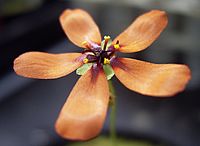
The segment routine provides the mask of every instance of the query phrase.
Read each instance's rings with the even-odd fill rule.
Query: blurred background
[[[54,53],[75,52],[80,52],[81,49],[72,44],[65,35],[60,26],[58,18],[62,11],[67,8],[83,8],[91,14],[98,25],[103,35],[110,35],[113,39],[121,32],[139,15],[152,9],[161,9],[167,12],[169,19],[169,24],[158,40],[146,50],[141,52],[126,55],[126,56],[156,63],[180,63],[189,65],[192,71],[192,78],[185,91],[174,97],[162,99],[144,96],[138,94],[127,89],[115,78],[113,78],[117,93],[117,126],[118,134],[122,137],[126,137],[130,139],[142,139],[150,141],[156,144],[164,144],[170,146],[200,146],[200,45],[200,0],[98,0],[20,0],[0,0],[0,146],[62,146],[67,145],[71,142],[62,139],[54,132],[54,124],[61,108],[75,83],[79,77],[74,73],[62,78],[54,80],[37,80],[20,77],[15,74],[12,68],[14,59],[19,55],[28,51],[41,51]],[[109,117],[107,117],[102,134],[108,134],[108,123]]]

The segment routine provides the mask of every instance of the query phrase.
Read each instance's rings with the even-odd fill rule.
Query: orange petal
[[[100,71],[96,71],[92,69],[90,69],[87,73],[80,78],[74,87],[62,109],[55,125],[57,133],[63,137],[64,138],[76,140],[87,140],[92,138],[98,135],[102,128],[105,118],[107,110],[109,99],[109,93],[108,84],[105,76],[102,70],[102,68]]]
[[[14,69],[17,74],[25,77],[41,79],[53,79],[57,78],[62,77],[70,73],[80,66],[81,66],[82,62],[79,60],[77,59],[83,54],[79,53],[74,53],[56,54],[52,54],[40,52],[28,52],[21,55],[17,58],[15,59],[14,64]]]
[[[119,50],[121,52],[127,53],[136,52],[140,51],[146,48],[152,44],[157,38],[166,26],[168,21],[165,11],[153,10],[140,16],[123,32],[117,37],[115,39],[113,42],[116,43],[118,39],[121,47],[122,46]]]
[[[90,41],[100,44],[101,40],[101,35],[98,27],[92,18],[86,11],[80,9],[76,9],[72,10],[68,9],[61,14],[60,18],[60,22],[63,29],[66,34],[71,41],[75,44],[80,47],[85,47],[85,45],[81,44],[85,41],[91,42]]]
[[[128,58],[120,58],[118,59],[113,61],[112,65],[114,69],[115,73],[115,74],[120,81],[128,88],[137,92],[145,95],[156,96],[171,96],[179,92],[183,91],[186,85],[187,84],[191,77],[190,73],[190,69],[185,65],[171,64],[155,64]]]

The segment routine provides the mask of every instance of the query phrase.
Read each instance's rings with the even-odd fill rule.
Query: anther
[[[106,58],[104,58],[104,64],[110,64],[110,60]]]
[[[88,47],[88,42],[86,41],[84,41],[80,44],[83,46]]]
[[[83,60],[83,64],[84,62],[85,64],[89,62],[90,61],[86,58],[84,58]]]
[[[111,37],[109,36],[104,36],[104,40],[106,41],[110,40]]]
[[[118,44],[114,44],[114,48],[116,49],[119,49],[120,47],[120,45]]]

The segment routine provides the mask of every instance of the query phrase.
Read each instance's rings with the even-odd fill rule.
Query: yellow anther
[[[104,58],[104,64],[110,64],[110,60],[106,58]]]
[[[88,63],[90,61],[86,58],[84,58],[83,61],[83,63]]]
[[[114,47],[115,49],[119,49],[120,48],[119,44],[115,44]]]
[[[104,36],[104,38],[106,41],[110,40],[111,37],[109,36]]]
[[[87,41],[83,41],[81,44],[84,46],[87,45],[88,42]]]

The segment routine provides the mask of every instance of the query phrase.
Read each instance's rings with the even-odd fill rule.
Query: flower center
[[[104,36],[104,40],[102,41],[100,45],[93,42],[89,42],[85,41],[81,44],[87,48],[83,51],[83,53],[85,56],[85,58],[83,60],[84,63],[97,63],[97,65],[101,65],[110,64],[110,60],[115,56],[115,51],[120,47],[119,45],[119,41],[115,42],[117,43],[113,45],[110,36]]]

